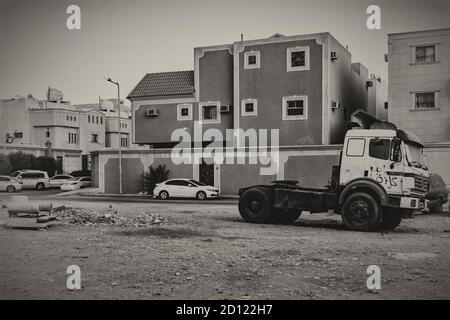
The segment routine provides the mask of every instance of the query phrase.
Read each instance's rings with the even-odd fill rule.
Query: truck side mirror
[[[393,163],[400,162],[401,162],[402,158],[401,153],[401,139],[400,139],[397,137],[395,137],[392,141],[392,151],[391,160],[395,162]],[[391,164],[391,169],[393,165],[394,164]]]

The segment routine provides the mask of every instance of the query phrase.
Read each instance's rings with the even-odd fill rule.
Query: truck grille
[[[425,177],[419,176],[414,176],[414,181],[415,185],[414,190],[420,191],[423,192],[427,192],[429,189],[429,179]]]

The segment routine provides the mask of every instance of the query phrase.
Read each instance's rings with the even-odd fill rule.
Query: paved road
[[[98,196],[94,195],[90,196],[70,195],[65,196],[57,195],[62,192],[58,189],[48,189],[43,191],[29,190],[24,190],[12,194],[4,192],[0,192],[0,203],[9,201],[12,195],[25,195],[29,197],[29,200],[36,201],[44,200],[62,202],[66,201],[71,202],[106,202],[135,203],[158,203],[162,204],[167,203],[182,204],[223,205],[225,204],[236,205],[238,200],[236,199],[211,199],[203,201],[199,201],[194,199],[175,199],[163,200],[142,196],[134,196],[130,197],[124,196]]]
[[[56,188],[52,188],[54,189],[47,189],[42,191],[32,190],[23,190],[14,193],[0,192],[0,202],[9,201],[10,197],[14,195],[24,195],[28,196],[30,200],[38,200],[49,197],[53,196],[56,194],[61,193],[61,190]]]

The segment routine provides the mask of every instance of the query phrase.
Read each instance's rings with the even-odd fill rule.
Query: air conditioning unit
[[[388,54],[385,54],[384,57],[385,62],[388,62],[389,61],[389,57]]]
[[[220,107],[220,112],[223,113],[227,113],[231,111],[231,106],[229,105],[225,105]]]
[[[340,107],[340,102],[334,101],[332,101],[331,107],[333,110],[341,108]]]
[[[159,115],[159,113],[157,109],[155,108],[149,108],[151,109],[147,109],[146,115],[149,116],[154,117]]]
[[[333,61],[338,59],[337,54],[337,52],[333,51],[331,53],[331,60]]]
[[[9,133],[6,134],[6,140],[5,138],[6,143],[11,143],[13,142],[13,138],[11,134]]]

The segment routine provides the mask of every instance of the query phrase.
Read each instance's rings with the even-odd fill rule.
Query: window
[[[386,139],[371,139],[369,143],[369,156],[371,157],[380,159],[385,160],[389,160],[390,148],[390,140]]]
[[[103,124],[103,117],[100,117],[100,124]]]
[[[258,51],[250,51],[244,53],[244,69],[256,69],[260,68],[260,52]]]
[[[435,92],[425,92],[421,93],[415,93],[415,109],[420,110],[428,109],[432,109],[435,108]]]
[[[287,51],[287,70],[288,72],[297,71],[303,71],[308,70],[310,69],[309,54],[309,47],[305,46],[306,47],[300,47],[288,48]]]
[[[365,143],[365,139],[357,138],[351,138],[348,140],[346,154],[348,156],[352,156],[361,157],[364,155]]]
[[[304,120],[308,118],[307,107],[308,102],[307,100],[307,96],[303,95],[304,96],[297,96],[283,97],[282,102],[282,120]]]
[[[257,114],[257,100],[255,99],[243,99],[241,103],[241,112],[242,116],[256,116]]]
[[[92,122],[91,121],[91,118],[89,114],[88,116],[88,123]]]
[[[128,138],[124,137],[122,137],[121,140],[121,146],[123,147],[127,147],[128,145]]]
[[[100,123],[99,122],[99,118],[100,117],[96,116],[96,124]]]
[[[69,120],[69,116],[67,114],[66,119],[68,122]]]
[[[98,135],[96,134],[91,134],[91,143],[98,143]]]
[[[419,46],[415,47],[415,58],[414,62],[417,63],[431,63],[436,61],[436,47],[435,45],[432,45],[428,46]]]
[[[199,110],[200,120],[205,124],[211,124],[220,123],[220,114],[219,110],[220,102],[208,102],[206,103],[200,103],[199,106]]]
[[[177,107],[177,120],[180,121],[192,120],[192,104],[178,104]]]
[[[167,185],[184,186],[187,181],[181,180],[170,180],[172,181],[167,181],[166,184]]]
[[[45,137],[50,137],[50,131],[51,130],[47,129],[45,135],[47,136]]]
[[[75,115],[74,117],[74,121],[78,120],[77,119]]]

